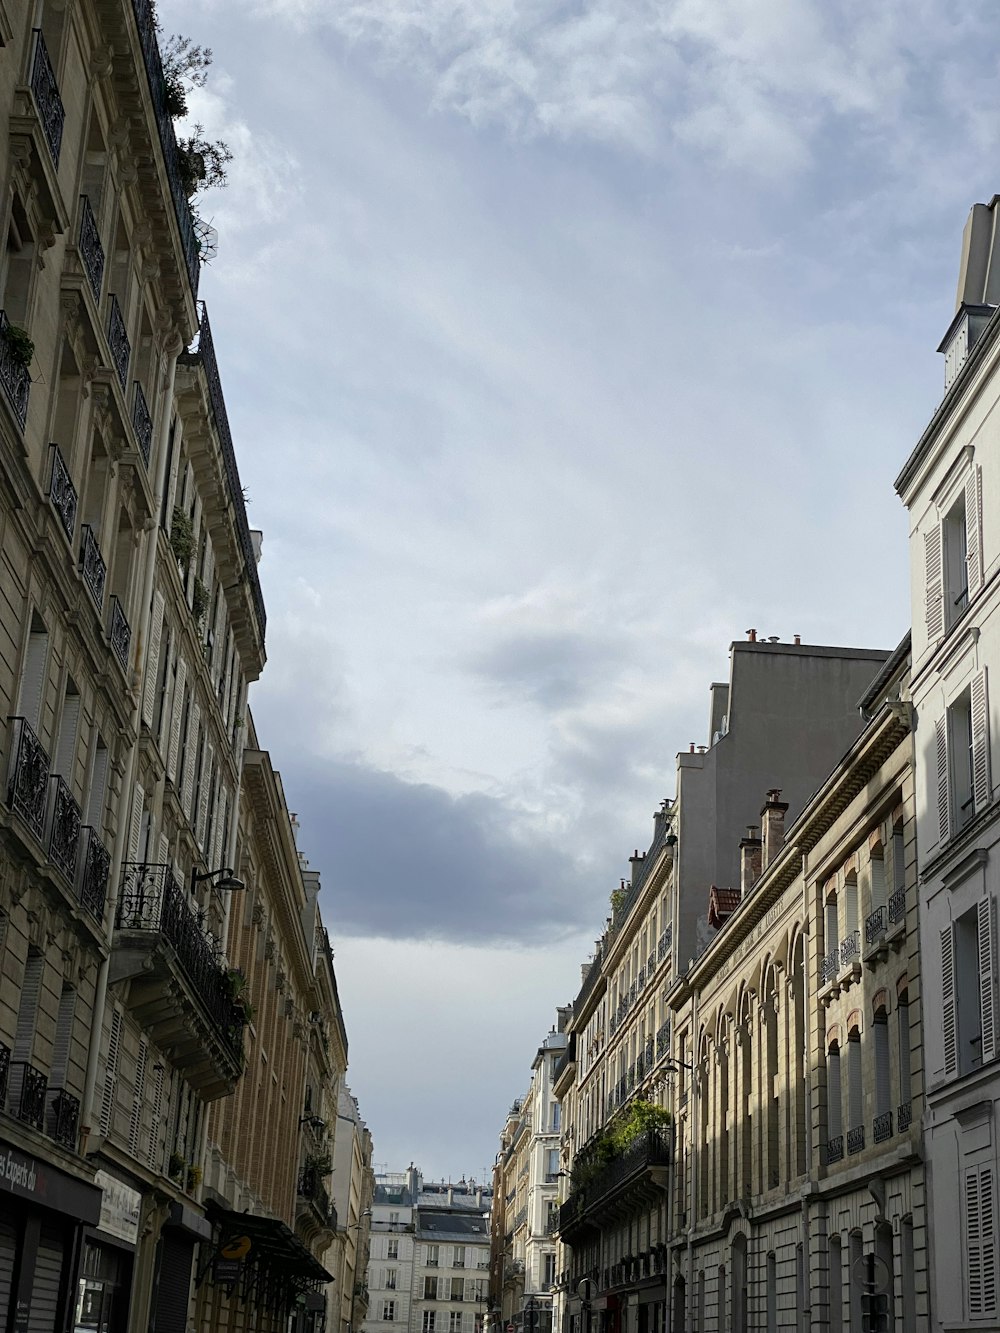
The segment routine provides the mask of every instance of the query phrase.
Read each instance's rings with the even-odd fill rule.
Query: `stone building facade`
[[[335,1280],[329,1289],[328,1326],[330,1333],[351,1333],[362,1326],[368,1314],[370,1301],[368,1274],[375,1180],[372,1164],[372,1136],[361,1116],[358,1104],[345,1083],[339,1090],[334,1158],[333,1194],[336,1212],[335,1247],[329,1264]]]

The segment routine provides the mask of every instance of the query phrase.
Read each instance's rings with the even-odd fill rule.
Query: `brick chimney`
[[[766,869],[780,852],[784,841],[785,816],[788,809],[788,803],[780,801],[781,789],[770,789],[767,794],[767,799],[761,810],[761,831],[763,847],[762,869]]]
[[[754,887],[761,874],[762,864],[762,841],[755,826],[751,825],[747,827],[747,834],[740,842],[740,885],[742,897],[746,897]]]

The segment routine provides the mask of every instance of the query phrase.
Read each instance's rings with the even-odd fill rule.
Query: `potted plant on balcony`
[[[319,1177],[323,1177],[329,1174],[332,1169],[332,1160],[328,1152],[306,1156],[306,1170],[312,1170]]]
[[[186,569],[194,550],[194,532],[191,517],[179,506],[175,506],[172,514],[170,534],[170,544],[175,557],[182,568]]]
[[[239,968],[232,968],[227,974],[227,983],[230,997],[235,1007],[242,1012],[243,1019],[246,1024],[252,1024],[255,1019],[255,1009],[248,997],[247,992],[248,981],[245,973]]]
[[[208,607],[209,597],[208,590],[203,582],[195,576],[192,593],[192,613],[197,625],[201,628]]]
[[[201,1167],[196,1165],[189,1165],[186,1171],[186,1187],[188,1192],[192,1192],[197,1189],[201,1183],[203,1176],[203,1171]]]
[[[177,1152],[172,1152],[169,1158],[167,1174],[169,1178],[179,1183],[183,1179],[186,1168],[186,1163],[183,1157]]]
[[[26,370],[29,368],[34,354],[34,343],[24,328],[8,322],[3,328],[2,334],[10,359],[18,366]]]

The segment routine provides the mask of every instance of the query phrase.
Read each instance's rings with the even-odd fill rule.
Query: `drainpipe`
[[[131,800],[138,764],[138,739],[141,729],[141,712],[143,681],[140,666],[149,629],[150,607],[155,569],[160,508],[165,491],[168,447],[177,358],[184,346],[179,333],[175,332],[165,342],[163,356],[167,361],[159,396],[161,431],[158,447],[158,465],[153,500],[153,524],[147,543],[139,617],[135,639],[133,676],[139,678],[134,692],[130,724],[137,738],[130,750],[125,765],[125,777],[119,801],[120,816],[117,825],[109,875],[109,895],[105,910],[105,928],[108,951],[100,966],[95,993],[94,1016],[88,1050],[81,1122],[81,1151],[86,1155],[88,1139],[91,1133],[98,1065],[102,1035],[121,870],[131,812]]]

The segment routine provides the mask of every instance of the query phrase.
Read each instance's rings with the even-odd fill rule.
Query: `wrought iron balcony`
[[[838,1135],[828,1139],[826,1147],[826,1160],[828,1165],[833,1164],[843,1159],[844,1155],[844,1139],[843,1135]]]
[[[90,524],[84,524],[82,530],[80,565],[81,575],[99,613],[103,610],[104,593],[106,578],[106,564],[99,548],[93,529]]]
[[[48,844],[49,859],[71,883],[75,883],[76,869],[82,822],[82,813],[67,784],[61,776],[55,775],[50,780],[53,787],[52,805]]]
[[[893,1119],[891,1110],[875,1117],[873,1121],[873,1142],[878,1143],[883,1142],[892,1137],[893,1131]]]
[[[206,1100],[231,1093],[242,1069],[242,1039],[245,1013],[234,1001],[230,980],[203,929],[201,920],[191,909],[168,864],[126,863],[122,868],[111,976],[113,982],[131,978],[127,1001],[154,1042],[168,1044],[175,1053],[174,1064]],[[192,1039],[180,1041],[178,1033],[186,1029]]]
[[[19,1119],[41,1131],[44,1126],[44,1118],[47,1087],[47,1076],[28,1062],[15,1062],[10,1065],[9,1085],[10,1089],[10,1102],[9,1111]]]
[[[671,922],[660,935],[657,948],[658,960],[661,961],[669,955],[672,938],[672,924]]]
[[[99,923],[103,917],[110,871],[110,855],[93,827],[85,826],[83,830],[83,847],[79,888],[79,898],[81,903]]]
[[[141,454],[147,467],[150,459],[152,437],[152,420],[141,385],[137,380],[134,384],[134,396],[132,412],[132,422]]]
[[[30,85],[43,131],[54,165],[58,166],[65,115],[65,111],[41,30],[34,29],[35,47],[31,73]]]
[[[63,1089],[56,1092],[49,1105],[49,1136],[57,1142],[72,1151],[76,1151],[80,1108],[80,1100]]]
[[[80,228],[78,242],[81,259],[91,287],[95,302],[100,302],[105,264],[105,256],[98,229],[88,197],[84,195],[81,200]]]
[[[109,632],[109,643],[123,670],[127,672],[129,663],[129,651],[131,636],[131,629],[126,618],[119,598],[113,595],[111,599],[111,608]]]
[[[657,1058],[661,1057],[669,1051],[670,1041],[670,1022],[666,1021],[659,1029],[656,1035],[656,1052]]]
[[[11,327],[9,319],[4,311],[0,311],[0,382],[22,431],[25,425],[30,386],[30,368],[14,354],[7,334]]]
[[[0,1042],[0,1110],[5,1104],[9,1078],[11,1050],[5,1043]]]
[[[49,760],[46,752],[25,719],[16,717],[13,721],[13,743],[11,753],[11,766],[8,781],[7,803],[12,812],[18,816],[41,843],[44,837],[49,771]]]
[[[49,491],[49,498],[67,538],[72,543],[74,537],[78,504],[78,497],[62,455],[57,445],[51,444],[52,458]]]
[[[641,1211],[660,1199],[667,1183],[666,1170],[670,1163],[670,1129],[650,1129],[641,1133],[620,1155],[604,1166],[597,1169],[583,1185],[574,1190],[559,1211],[559,1232],[572,1245],[572,1237],[587,1229],[599,1230],[599,1219],[611,1212],[620,1217],[622,1211]]]
[[[908,1101],[899,1106],[897,1110],[897,1120],[898,1130],[901,1134],[905,1132],[910,1128],[912,1121],[912,1103]]]
[[[112,362],[123,392],[126,387],[131,350],[124,319],[116,296],[112,294],[110,298],[110,309],[108,327],[108,339]]]
[[[904,920],[906,912],[906,891],[903,887],[893,892],[889,899],[888,908],[888,917],[890,925],[894,925]]]
[[[866,945],[871,946],[885,936],[886,926],[887,910],[885,906],[879,906],[866,918],[865,930]]]
[[[824,956],[821,966],[821,984],[825,985],[835,979],[838,974],[840,966],[840,946],[836,946]]]
[[[648,955],[646,963],[646,972],[647,980],[651,982],[656,965],[656,956],[655,951],[651,951]]]
[[[310,1202],[322,1225],[328,1225],[330,1217],[330,1202],[328,1192],[317,1169],[312,1166],[306,1166],[299,1174],[297,1185],[298,1196]]]
[[[865,1146],[865,1130],[863,1125],[848,1129],[847,1140],[847,1150],[849,1154],[854,1154],[863,1150]]]
[[[860,930],[855,930],[848,933],[842,941],[840,947],[841,966],[846,967],[861,956]]]

